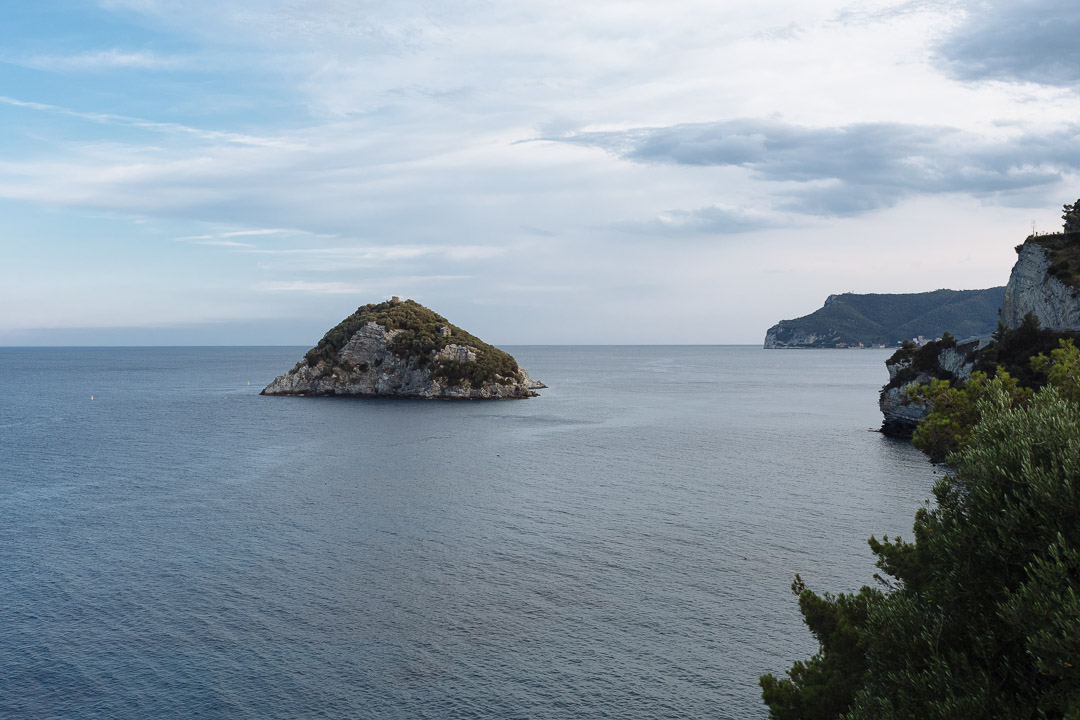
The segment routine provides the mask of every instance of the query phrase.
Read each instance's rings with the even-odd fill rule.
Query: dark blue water
[[[880,425],[875,393],[887,377],[879,351],[772,351],[743,347],[523,347],[510,350],[549,389],[527,401],[445,402],[260,397],[261,386],[296,363],[304,348],[0,349],[0,716],[44,718],[763,718],[756,678],[815,651],[788,589],[795,571],[820,590],[847,591],[870,582],[874,566],[864,540],[872,533],[909,534],[913,515],[933,484],[932,468],[910,447],[867,431]]]

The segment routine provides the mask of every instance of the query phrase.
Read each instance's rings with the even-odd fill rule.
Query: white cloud
[[[376,295],[385,290],[408,286],[454,281],[466,281],[472,278],[467,275],[426,275],[424,276],[407,276],[374,280],[357,283],[334,281],[276,281],[261,283],[256,286],[257,291],[275,293],[295,293],[366,296]]]
[[[221,234],[221,237],[262,236],[267,235],[274,235],[291,232],[283,229],[255,229],[253,230],[247,230],[227,232]]]
[[[200,240],[194,241],[196,244],[210,246],[216,246],[234,248],[252,248],[256,246],[250,244],[227,240]]]
[[[141,51],[125,51],[117,49],[111,49],[70,55],[39,55],[8,60],[16,64],[40,70],[66,72],[90,72],[108,70],[175,70],[189,67],[193,64],[190,58],[171,56],[162,56],[151,52]]]
[[[288,312],[337,306],[343,295],[402,294],[409,285],[431,283],[441,300],[469,307],[478,302],[510,324],[563,332],[584,302],[604,317],[574,332],[614,340],[619,322],[660,328],[654,299],[674,295],[701,309],[727,306],[771,281],[759,267],[784,274],[777,296],[745,312],[766,316],[729,322],[769,327],[782,297],[816,298],[847,289],[846,276],[863,273],[882,289],[919,281],[929,273],[891,255],[899,239],[874,230],[874,222],[900,223],[905,209],[930,213],[904,226],[909,233],[965,212],[992,215],[997,223],[973,222],[988,233],[1011,222],[1007,205],[1058,208],[1060,192],[1080,175],[1074,119],[1080,116],[1080,98],[1066,83],[1054,87],[987,80],[985,56],[940,45],[949,38],[990,37],[949,2],[801,2],[717,3],[710,0],[550,2],[315,0],[102,0],[100,6],[153,35],[154,41],[133,37],[127,47],[184,48],[182,57],[126,49],[36,59],[56,70],[57,89],[13,86],[0,101],[15,152],[0,163],[0,196],[16,207],[36,206],[142,220],[139,250],[152,253],[161,237],[226,248],[215,257],[223,305],[257,288],[244,312]],[[197,69],[199,82],[153,76],[134,89],[139,73],[67,71]],[[997,78],[1029,73],[1034,55],[1017,52]],[[169,242],[173,256],[157,265],[175,270],[185,250],[205,265],[206,253]],[[957,284],[971,284],[974,263],[956,262]],[[978,71],[979,83],[950,66],[935,51]],[[936,235],[936,243],[959,242],[955,231]],[[712,326],[702,309],[694,327]],[[110,47],[99,38],[77,47]],[[542,134],[558,142],[523,142]]]
[[[104,125],[118,125],[161,133],[188,135],[205,141],[231,143],[242,145],[274,147],[288,147],[287,143],[280,139],[261,137],[244,134],[202,129],[178,123],[151,121],[139,118],[107,113],[85,112],[54,105],[18,99],[6,96],[0,96],[0,104],[29,109],[77,118]]]

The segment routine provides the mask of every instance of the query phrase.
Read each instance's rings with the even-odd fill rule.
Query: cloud
[[[281,147],[286,144],[280,139],[260,137],[246,134],[207,130],[177,123],[156,122],[134,117],[107,113],[85,112],[55,105],[23,100],[6,96],[0,96],[0,104],[54,114],[73,117],[99,124],[112,125],[119,125],[163,133],[189,135],[202,140],[223,142],[249,146]]]
[[[751,208],[737,208],[718,205],[688,210],[676,209],[663,212],[649,221],[618,223],[616,228],[631,232],[649,234],[684,235],[691,234],[734,234],[791,224],[791,220],[773,213]]]
[[[249,243],[244,243],[227,240],[193,240],[194,244],[213,246],[236,248],[254,248],[255,246]]]
[[[290,267],[311,271],[337,271],[372,267],[402,262],[424,260],[465,262],[491,259],[504,254],[508,248],[489,246],[402,246],[374,246],[315,248],[251,249],[254,254],[287,259]]]
[[[259,291],[274,293],[300,293],[326,295],[367,295],[376,294],[383,290],[434,282],[469,280],[473,276],[463,275],[420,275],[390,278],[354,283],[338,281],[281,281],[260,283],[254,288]]]
[[[925,13],[931,13],[936,15],[953,14],[957,11],[955,0],[905,0],[901,2],[886,0],[883,4],[865,1],[861,3],[844,7],[834,16],[835,22],[845,25],[863,26],[881,23]]]
[[[257,290],[268,292],[294,292],[324,294],[362,294],[371,290],[368,286],[350,283],[337,282],[283,281],[281,282],[270,282],[262,283],[256,286]]]
[[[1080,7],[1073,0],[986,0],[969,3],[966,18],[937,45],[937,60],[949,75],[963,81],[1000,80],[1010,82],[1029,82],[1047,85],[1073,87],[1080,85]]]
[[[255,230],[247,230],[227,232],[221,234],[221,237],[229,238],[230,237],[253,236],[273,235],[291,232],[283,229],[257,229]]]
[[[114,49],[100,51],[63,56],[49,55],[40,55],[8,60],[15,64],[40,70],[62,72],[92,72],[110,70],[176,70],[191,66],[191,59],[174,56],[163,56],[150,52],[131,52]]]
[[[754,179],[789,185],[777,190],[779,209],[797,213],[827,216],[848,216],[892,206],[905,197],[961,192],[979,196],[1023,190],[1060,181],[1065,173],[1080,170],[1080,150],[1076,150],[1080,127],[1074,124],[1052,132],[1021,134],[1005,140],[985,138],[956,128],[899,123],[864,123],[832,128],[810,128],[769,120],[743,119],[607,132],[582,132],[548,140],[603,149],[633,163],[746,168]],[[713,224],[721,231],[738,231],[741,225],[754,226],[754,216],[741,217],[727,209],[709,208],[669,215],[667,223],[706,227]]]

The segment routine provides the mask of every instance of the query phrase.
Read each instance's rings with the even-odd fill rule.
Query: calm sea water
[[[446,402],[260,397],[260,387],[295,363],[305,348],[0,349],[0,716],[44,718],[764,718],[756,679],[816,650],[788,588],[796,571],[818,590],[847,591],[872,582],[873,564],[864,540],[871,534],[906,534],[934,479],[932,467],[908,446],[869,431],[880,424],[875,395],[886,379],[883,351],[769,351],[747,347],[517,347],[510,352],[550,389],[527,401]]]

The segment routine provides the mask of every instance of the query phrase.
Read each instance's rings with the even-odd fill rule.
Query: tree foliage
[[[1055,335],[1058,347],[1050,351],[1049,356],[1043,352],[1033,356],[1029,352],[1024,354],[1029,368],[1024,374],[1023,383],[1011,375],[1004,367],[1015,367],[1016,358],[1012,358],[1000,365],[993,363],[988,366],[996,367],[994,379],[988,380],[986,372],[974,371],[965,382],[958,384],[945,380],[932,380],[926,384],[910,387],[907,392],[913,400],[926,406],[930,412],[919,424],[912,436],[913,445],[926,453],[933,462],[943,462],[947,455],[968,445],[973,437],[974,428],[981,416],[980,403],[991,387],[1005,395],[1012,404],[1026,404],[1032,396],[1032,386],[1040,387],[1047,383],[1055,386],[1066,399],[1080,403],[1080,352],[1072,339]],[[1037,348],[1046,348],[1045,336],[1039,334]],[[997,357],[1006,357],[1007,347],[999,350]]]
[[[935,462],[943,462],[948,455],[969,444],[981,415],[980,402],[990,389],[1002,393],[1012,403],[1025,402],[1031,397],[1032,389],[1019,386],[1018,382],[1006,370],[998,370],[994,378],[988,379],[986,373],[975,371],[959,388],[947,380],[933,379],[930,383],[909,388],[908,393],[912,399],[926,406],[930,411],[929,415],[920,422],[912,436],[913,445],[924,452]]]
[[[1000,369],[1004,369],[1019,382],[1021,386],[1037,389],[1045,383],[1046,377],[1032,368],[1031,360],[1035,355],[1048,353],[1059,346],[1060,340],[1074,337],[1075,333],[1057,331],[1041,328],[1038,318],[1032,313],[1028,313],[1017,328],[1010,329],[1000,325],[997,332],[993,336],[993,341],[978,353],[974,369],[992,376]]]
[[[1021,402],[1002,376],[982,382],[969,443],[948,457],[951,471],[934,488],[935,505],[917,511],[912,542],[871,538],[870,545],[885,580],[886,591],[865,588],[857,595],[817,596],[795,580],[805,621],[820,642],[819,653],[808,661],[796,663],[783,680],[768,674],[762,678],[763,697],[773,718],[845,718],[849,720],[883,720],[952,718],[1080,718],[1080,411],[1075,394],[1080,355],[1072,344],[1064,343],[1046,359],[1050,384]]]
[[[792,588],[807,626],[819,643],[820,651],[807,661],[796,661],[785,679],[766,674],[761,680],[764,701],[770,706],[773,720],[811,720],[837,717],[848,709],[866,669],[866,656],[859,646],[859,629],[866,624],[868,609],[873,602],[880,600],[881,590],[864,586],[858,594],[816,595],[797,574]]]
[[[1049,384],[1058,388],[1063,397],[1073,402],[1080,403],[1080,352],[1071,338],[1059,339],[1059,347],[1051,352],[1049,357],[1041,353],[1031,360],[1032,369],[1046,376]]]
[[[1063,207],[1064,232],[1069,233],[1080,232],[1080,198],[1073,204],[1065,204]]]

